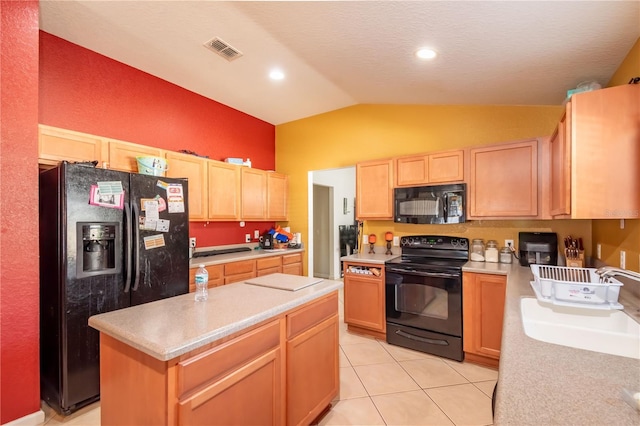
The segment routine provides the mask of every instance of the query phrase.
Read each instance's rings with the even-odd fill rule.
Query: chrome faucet
[[[623,276],[636,281],[640,282],[640,273],[619,268],[607,266],[599,268],[595,271],[601,278],[601,281],[608,277],[619,276]]]

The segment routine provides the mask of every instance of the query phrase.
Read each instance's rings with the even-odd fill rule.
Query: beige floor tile
[[[364,398],[340,400],[319,423],[320,426],[331,425],[383,425],[385,424],[377,409],[369,397]]]
[[[485,394],[472,384],[459,385],[428,389],[424,390],[427,394],[450,419],[457,425],[463,425],[467,426],[476,425],[488,425],[493,423],[491,408],[491,399]]]
[[[339,349],[339,365],[340,367],[344,367],[351,366],[351,365],[348,359],[344,353],[341,347]]]
[[[375,342],[375,339],[371,337],[358,334],[347,331],[346,326],[344,328],[340,327],[339,330],[339,341],[340,345],[346,345],[362,343],[369,342]]]
[[[367,397],[369,396],[362,383],[352,367],[342,367],[340,370],[340,383],[339,400]]]
[[[496,380],[492,380],[490,381],[474,382],[473,384],[477,387],[484,393],[491,398],[492,398],[495,385],[497,381]]]
[[[387,342],[378,340],[379,342],[385,350],[387,350],[393,358],[397,361],[403,361],[417,359],[435,359],[440,360],[440,358],[432,355],[421,352],[398,346],[389,344]]]
[[[468,383],[468,380],[457,372],[446,363],[438,359],[418,359],[398,362],[416,382],[423,388],[429,388]]]
[[[426,394],[423,390],[415,391],[373,396],[372,399],[382,416],[387,425],[420,425],[425,426],[432,425],[437,426],[453,424],[444,413]]]
[[[443,359],[445,362],[471,382],[485,381],[492,380],[497,380],[498,375],[498,371],[493,369],[465,362],[459,362],[447,359]]]
[[[367,341],[362,341],[356,344],[342,344],[342,348],[352,366],[375,364],[394,362],[394,360],[388,352],[382,348],[378,342],[374,340],[369,340]]]
[[[369,395],[378,395],[415,390],[420,389],[414,380],[395,362],[389,363],[357,366],[353,367]]]
[[[57,414],[44,424],[47,426],[59,426],[63,425],[68,426],[101,426],[100,415],[100,403],[99,401],[81,409],[68,416],[62,416]]]

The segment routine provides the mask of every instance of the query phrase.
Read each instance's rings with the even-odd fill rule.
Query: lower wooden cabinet
[[[144,425],[308,425],[324,411],[339,393],[338,296],[336,291],[274,318],[255,328],[167,361],[160,361],[103,333],[100,337],[101,365],[101,424]]]
[[[303,264],[302,253],[293,253],[291,254],[287,254],[282,256],[282,272],[286,274],[297,275],[303,275]]]
[[[273,256],[259,259],[256,260],[257,277],[258,276],[268,275],[274,273],[282,273],[282,256]]]
[[[344,320],[348,325],[348,329],[358,333],[363,333],[382,339],[386,338],[385,286],[384,273],[384,265],[378,265],[344,262]],[[354,271],[371,272],[369,273],[358,273]]]
[[[236,282],[244,281],[248,279],[253,278],[257,276],[256,269],[256,264],[255,260],[244,260],[246,261],[241,261],[224,264],[224,284],[228,284]]]
[[[500,275],[463,272],[463,347],[465,354],[465,360],[494,367],[498,366],[501,345],[506,287],[506,275]]]
[[[205,267],[208,273],[208,288],[211,288],[225,284],[224,283],[224,269],[223,265],[210,265]],[[195,292],[195,275],[198,268],[189,268],[189,292]]]

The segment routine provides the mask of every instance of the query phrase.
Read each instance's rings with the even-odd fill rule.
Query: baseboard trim
[[[38,410],[38,411],[14,420],[5,424],[4,426],[36,426],[45,422],[45,414],[43,410]]]

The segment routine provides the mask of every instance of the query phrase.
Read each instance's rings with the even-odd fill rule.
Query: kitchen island
[[[207,302],[195,302],[192,293],[91,317],[88,324],[100,331],[101,424],[285,424],[308,424],[327,408],[339,390],[338,361],[338,290],[343,286],[341,281],[323,280],[296,291],[291,291],[240,283],[210,289]],[[290,276],[300,280],[308,277]]]
[[[624,401],[622,396],[623,388],[640,392],[640,360],[589,351],[547,343],[530,338],[524,332],[520,309],[520,299],[524,297],[536,298],[529,283],[533,278],[530,268],[521,266],[515,263],[510,265],[469,261],[462,269],[467,272],[507,275],[506,297],[494,420],[494,425],[547,425],[556,424],[605,425],[636,425],[640,423],[640,414]]]

